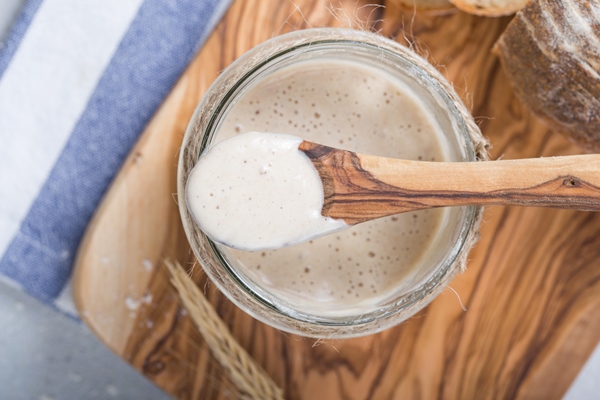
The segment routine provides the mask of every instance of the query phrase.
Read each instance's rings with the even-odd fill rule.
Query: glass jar
[[[335,313],[309,309],[282,298],[265,285],[246,273],[226,247],[213,242],[200,231],[188,211],[185,199],[185,187],[188,175],[202,153],[216,141],[221,123],[238,100],[258,82],[283,68],[309,60],[332,59],[344,59],[380,70],[395,77],[411,88],[441,128],[447,150],[447,161],[471,162],[486,158],[485,143],[470,114],[452,88],[436,69],[410,50],[390,40],[369,32],[335,28],[319,28],[295,32],[273,38],[252,49],[237,60],[220,75],[209,89],[195,111],[184,137],[179,163],[178,180],[178,197],[182,221],[193,252],[210,278],[228,298],[250,315],[278,329],[306,336],[325,338],[338,338],[358,336],[374,333],[404,321],[428,304],[448,283],[456,273],[464,269],[467,255],[477,236],[481,209],[476,207],[462,207],[449,210],[443,222],[444,229],[432,250],[426,254],[419,270],[384,299],[366,308]]]

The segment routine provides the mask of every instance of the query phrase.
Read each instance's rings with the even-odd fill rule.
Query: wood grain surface
[[[507,159],[579,153],[578,149],[542,125],[516,100],[496,57],[489,51],[510,18],[488,19],[457,12],[446,16],[419,14],[400,9],[394,1],[385,2],[386,8],[368,6],[366,1],[344,0],[331,6],[330,0],[237,0],[151,122],[124,165],[88,229],[79,252],[74,280],[74,295],[82,317],[106,345],[172,396],[182,399],[223,399],[236,397],[235,389],[213,357],[181,306],[162,261],[169,256],[190,267],[195,264],[180,223],[175,199],[177,153],[188,121],[199,99],[220,71],[249,48],[275,35],[296,29],[323,26],[350,26],[374,29],[416,49],[442,71],[455,86],[493,144],[493,156]],[[292,399],[485,399],[489,398],[558,399],[563,395],[600,339],[600,214],[546,209],[493,207],[486,210],[480,241],[471,254],[467,272],[450,283],[468,311],[464,311],[454,291],[446,290],[428,307],[401,326],[368,337],[323,343],[283,333],[250,318],[221,295],[197,267],[192,273],[234,335]]]
[[[343,220],[350,225],[400,213],[440,207],[463,206],[511,205],[561,208],[588,211],[600,211],[600,155],[593,154],[479,162],[431,162],[396,159],[338,149],[304,140],[297,148],[308,156],[320,176],[324,193],[324,202],[321,212],[324,216]]]

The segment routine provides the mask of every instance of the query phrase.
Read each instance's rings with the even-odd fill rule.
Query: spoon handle
[[[515,205],[563,208],[592,211],[600,211],[600,155],[585,155],[482,162],[430,162],[402,160],[361,154],[332,148],[304,141],[299,148],[307,154],[317,169],[323,182],[325,197],[322,215],[344,220],[350,224],[407,211],[448,206],[486,205]]]

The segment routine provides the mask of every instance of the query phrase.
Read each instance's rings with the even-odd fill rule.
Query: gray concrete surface
[[[103,399],[111,400],[122,399],[169,399],[166,395],[109,350],[82,324],[42,304],[18,290],[0,281],[0,399],[13,400],[70,400]]]

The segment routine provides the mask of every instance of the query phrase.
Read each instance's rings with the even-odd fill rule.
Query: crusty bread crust
[[[499,56],[504,69],[518,96],[527,105],[551,127],[564,133],[586,150],[600,152],[600,3],[588,0],[533,0],[526,8],[519,12],[496,43],[493,51]]]
[[[444,13],[452,12],[456,9],[452,3],[448,0],[392,0],[396,3],[403,8],[408,9],[415,9],[418,11],[426,11]]]
[[[513,14],[525,7],[529,0],[450,0],[456,7],[465,12],[477,15],[493,17],[501,16]]]

